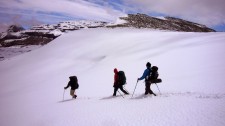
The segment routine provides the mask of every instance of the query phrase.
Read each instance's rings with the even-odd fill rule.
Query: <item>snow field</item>
[[[76,125],[81,126],[99,125],[110,126],[137,126],[135,125],[143,126],[147,125],[156,126],[209,126],[213,125],[218,126],[225,126],[225,109],[224,105],[225,101],[224,83],[225,67],[225,33],[186,33],[178,32],[158,31],[143,29],[130,29],[85,29],[64,34],[45,46],[30,52],[0,62],[0,80],[1,84],[0,93],[0,125],[6,126],[47,126],[51,125],[58,126],[72,126]],[[140,77],[145,69],[145,65],[148,61],[159,67],[159,76],[164,81],[158,85],[161,92],[161,95],[155,85],[151,85],[152,89],[158,96],[144,96],[144,83],[139,80],[133,100],[131,97],[138,77]],[[127,84],[125,87],[131,94],[123,98],[119,96],[112,99],[113,89],[113,70],[115,67],[124,71],[127,77]],[[72,100],[68,90],[66,89],[63,102],[63,87],[66,86],[71,75],[77,75],[80,86],[76,92],[78,96],[77,100]]]

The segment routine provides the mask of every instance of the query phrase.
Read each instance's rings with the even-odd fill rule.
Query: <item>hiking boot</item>
[[[73,98],[76,99],[77,95],[74,95]]]
[[[147,93],[149,92],[145,92],[145,95],[149,94]]]
[[[113,94],[113,96],[116,96],[116,94]]]

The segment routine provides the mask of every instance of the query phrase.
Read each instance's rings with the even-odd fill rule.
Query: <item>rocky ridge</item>
[[[30,51],[35,48],[37,48],[50,42],[59,36],[70,31],[78,30],[82,29],[91,28],[97,28],[102,27],[109,28],[128,27],[139,28],[143,28],[163,30],[169,31],[190,32],[214,32],[216,31],[204,25],[192,22],[177,18],[171,17],[154,17],[143,14],[129,14],[125,17],[120,17],[116,22],[112,23],[105,22],[99,21],[89,21],[85,20],[77,21],[69,21],[61,22],[57,24],[47,24],[35,26],[28,30],[26,30],[20,26],[14,25],[10,26],[6,33],[0,33],[0,60],[4,60],[5,58],[9,58],[10,56],[14,56],[14,54],[22,53]],[[5,49],[9,47],[11,49]]]
[[[126,21],[126,23],[115,25],[107,26],[112,28],[117,27],[128,27],[143,28],[147,28],[163,30],[175,31],[188,32],[214,32],[216,31],[212,29],[200,24],[192,22],[177,18],[171,17],[152,17],[145,14],[128,14],[128,16],[126,17],[120,17],[120,19]]]
[[[46,44],[64,33],[68,32],[69,31],[77,30],[85,28],[94,28],[103,27],[107,24],[106,22],[94,21],[68,21],[66,22],[61,22],[57,24],[49,25],[49,24],[34,26],[29,30],[25,30],[20,26],[14,25],[10,26],[8,30],[0,35],[0,46],[7,47],[18,45],[25,45],[23,46],[30,45],[42,45]]]

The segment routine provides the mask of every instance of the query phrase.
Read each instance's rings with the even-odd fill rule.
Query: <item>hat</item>
[[[118,71],[116,67],[114,70],[114,73],[117,73]]]
[[[151,67],[151,63],[147,62],[146,67]]]

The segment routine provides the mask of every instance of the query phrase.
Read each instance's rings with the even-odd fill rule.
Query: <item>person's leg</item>
[[[146,82],[145,85],[145,95],[147,95],[150,91],[150,83]]]
[[[75,90],[70,90],[70,94],[73,98]]]
[[[117,96],[116,95],[118,88],[117,86],[114,86],[114,91],[113,96]]]
[[[74,94],[73,98],[77,98],[76,91],[77,90],[74,90]]]
[[[124,90],[122,85],[119,87],[121,91],[125,94],[130,94],[128,92]]]
[[[150,82],[149,89],[149,93],[154,95],[155,96],[157,95],[152,91],[150,87],[151,85],[151,84]]]

